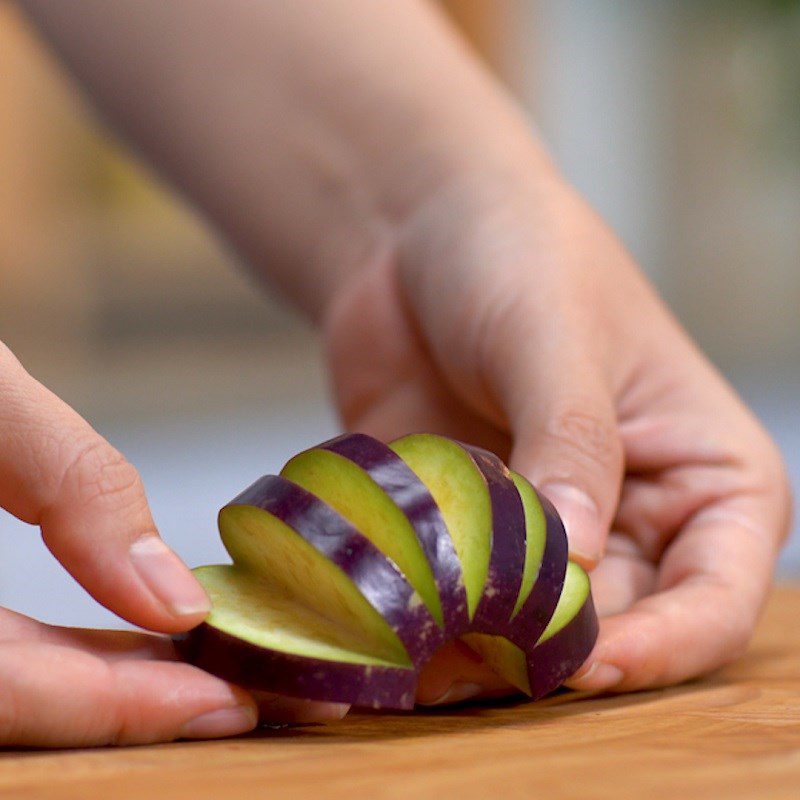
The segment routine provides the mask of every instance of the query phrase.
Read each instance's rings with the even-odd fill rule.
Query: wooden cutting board
[[[748,654],[734,666],[699,682],[669,689],[622,696],[582,697],[568,692],[534,704],[520,703],[408,715],[353,714],[340,723],[260,733],[243,739],[132,748],[59,752],[0,752],[0,798],[48,800],[55,798],[126,800],[133,798],[329,798],[471,799],[476,798],[610,798],[684,798],[800,800],[800,587],[777,589]]]

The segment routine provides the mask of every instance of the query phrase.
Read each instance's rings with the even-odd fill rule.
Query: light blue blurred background
[[[277,301],[257,293],[192,217],[127,161],[87,118],[66,81],[9,5],[0,7],[0,336],[35,375],[80,411],[139,467],[157,520],[164,537],[193,565],[223,557],[215,532],[215,510],[256,476],[279,468],[290,454],[337,431],[314,334]],[[694,335],[753,406],[782,447],[796,489],[800,490],[800,224],[800,12],[792,2],[647,2],[643,0],[508,0],[474,5],[483,14],[458,14],[479,46],[525,103],[565,172],[612,223]],[[115,624],[113,617],[86,597],[45,551],[36,531],[0,513],[0,602],[52,622],[89,625]],[[796,530],[780,562],[782,575],[800,579],[800,536]]]

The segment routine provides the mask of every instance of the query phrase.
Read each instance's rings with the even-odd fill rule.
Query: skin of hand
[[[620,245],[557,175],[518,108],[430,4],[421,0],[254,3],[250,0],[195,4],[190,15],[177,3],[23,0],[22,5],[106,117],[207,218],[246,261],[324,328],[337,399],[346,425],[386,439],[418,429],[450,434],[495,450],[547,493],[565,518],[573,557],[589,567],[603,623],[598,647],[572,685],[585,689],[631,689],[681,681],[732,659],[745,645],[768,589],[775,555],[788,527],[789,503],[785,473],[774,445],[663,307]],[[102,602],[140,625],[165,631],[187,628],[201,617],[170,618],[127,572],[126,545],[153,530],[151,521],[112,528],[105,543],[122,542],[106,564],[85,542],[84,530],[102,529],[68,497],[56,518],[82,513],[72,544],[50,547]],[[146,657],[159,679],[140,684],[153,703],[152,720],[138,730],[130,723],[120,741],[174,738],[185,721],[169,704],[177,669],[204,699],[192,712],[253,702],[207,675]],[[475,694],[508,691],[468,651],[455,645],[439,654],[422,676],[420,702],[453,702]],[[342,715],[344,707],[321,708],[271,697],[272,719]],[[81,736],[76,714],[45,741],[68,743]],[[88,649],[104,676],[118,638]],[[138,488],[135,502],[114,491],[104,513],[146,505]],[[31,502],[18,515],[44,526],[50,506]],[[163,644],[137,639],[132,650],[172,657]],[[81,696],[78,672],[71,690],[63,679],[50,695]],[[12,495],[42,473],[16,470]],[[36,452],[14,428],[9,452]],[[12,727],[3,741],[46,740]],[[234,726],[207,729],[192,735],[234,733]],[[84,480],[97,487],[96,472],[88,462]],[[14,698],[25,718],[25,695]],[[55,484],[65,468],[55,460]],[[45,540],[68,540],[45,530]]]
[[[479,444],[499,453],[550,497],[565,520],[572,558],[591,570],[593,593],[602,620],[599,640],[588,662],[568,683],[576,689],[624,691],[678,683],[719,667],[742,654],[769,591],[775,557],[790,525],[790,496],[782,461],[771,439],[673,319],[616,239],[563,182],[477,178],[447,186],[402,227],[383,261],[353,279],[332,302],[324,325],[336,395],[346,427],[389,439],[413,431],[434,431]],[[477,695],[502,693],[503,684],[462,647],[449,647],[424,671],[417,696],[422,703],[451,702]]]
[[[159,539],[137,471],[84,420],[29,375],[5,346],[0,344],[0,506],[27,523],[40,526],[45,545],[95,599],[130,622],[157,631],[172,633],[189,629],[204,619],[210,606],[208,598],[181,560]],[[208,738],[242,733],[253,728],[258,720],[305,721],[310,715],[320,719],[341,717],[348,707],[334,704],[315,704],[265,696],[253,697],[240,689],[177,660],[169,638],[142,633],[69,629],[45,624],[0,608],[0,745],[60,747],[111,744],[139,744],[181,738]]]

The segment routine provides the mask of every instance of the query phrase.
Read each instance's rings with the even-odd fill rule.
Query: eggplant
[[[599,634],[599,623],[592,599],[589,577],[579,565],[569,561],[563,591],[553,617],[534,648],[528,652],[526,659],[531,699],[538,699],[552,692],[577,671],[590,655]]]
[[[510,619],[520,588],[524,563],[524,512],[521,500],[508,471],[498,457],[480,448],[469,446],[448,438],[431,434],[413,434],[392,442],[389,446],[406,462],[427,487],[440,509],[452,537],[463,569],[471,623],[469,628],[480,627],[489,629]]]
[[[468,622],[466,593],[463,582],[461,565],[448,529],[437,505],[427,488],[400,457],[385,444],[371,437],[359,433],[342,435],[292,457],[281,472],[282,476],[302,486],[332,506],[373,542],[387,557],[395,562],[422,598],[431,613],[450,638],[465,630]]]
[[[352,619],[381,618],[405,646],[413,665],[424,663],[444,641],[444,634],[417,593],[392,561],[386,558],[373,543],[330,506],[303,488],[279,476],[263,476],[219,512],[219,526],[223,543],[234,562],[277,580],[301,600],[316,603],[331,613],[349,614]],[[369,605],[374,613],[368,614]]]
[[[176,651],[182,659],[212,674],[253,691],[262,691],[311,700],[346,703],[354,706],[377,709],[410,710],[414,707],[417,673],[409,668],[363,665],[297,656],[291,653],[267,649],[247,642],[219,628],[203,623],[191,632],[174,636]]]
[[[534,700],[552,692],[579,669],[591,652],[597,639],[599,627],[592,599],[588,575],[577,563],[568,562],[563,589],[553,616],[535,646],[521,647],[506,636],[469,633],[461,638],[470,648],[480,655],[492,669]]]
[[[199,567],[194,572],[212,599],[212,612],[203,623],[189,632],[173,637],[177,651],[183,659],[215,675],[248,688],[310,699],[334,701],[369,707],[403,709],[412,708],[417,676],[406,654],[389,630],[377,634],[348,618],[335,622],[321,610],[310,608],[280,585],[245,568],[228,565]],[[382,628],[379,620],[375,628]]]
[[[525,649],[539,640],[555,611],[564,586],[568,557],[568,543],[565,528],[554,506],[521,475],[512,472],[512,478],[519,492],[525,510],[526,554],[522,583],[514,613],[504,633],[513,642]]]
[[[554,506],[490,452],[433,434],[412,434],[387,445],[362,434],[347,434],[300,453],[288,462],[280,475],[260,478],[219,512],[219,532],[234,564],[199,567],[194,571],[212,599],[212,611],[203,624],[174,640],[183,659],[247,688],[368,707],[404,709],[412,708],[418,674],[439,646],[459,637],[511,683],[535,699],[549,693],[579,668],[594,646],[598,629],[588,577],[579,566],[568,562],[566,533]]]

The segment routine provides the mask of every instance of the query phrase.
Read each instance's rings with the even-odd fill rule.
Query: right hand
[[[736,658],[747,645],[771,585],[773,564],[790,525],[790,491],[780,454],[764,430],[667,311],[616,238],[554,171],[528,170],[522,161],[516,171],[470,170],[446,183],[399,228],[390,255],[357,273],[331,300],[325,331],[338,403],[347,427],[387,440],[416,431],[432,431],[483,446],[499,454],[543,491],[564,518],[572,558],[592,571],[593,598],[602,619],[598,644],[586,664],[568,683],[577,689],[625,691],[669,685],[700,676]],[[511,690],[462,647],[445,647],[421,674],[417,698],[420,702],[451,702]]]
[[[201,622],[211,608],[206,594],[176,554],[159,538],[137,471],[81,417],[29,375],[5,346],[0,343],[0,506],[21,520],[40,527],[46,546],[95,599],[133,624],[155,631],[173,633],[188,630]],[[177,661],[170,639],[145,633],[72,629],[48,625],[0,608],[0,746],[36,746],[55,747],[150,743],[182,738],[211,738],[242,733],[254,728],[259,719],[271,721],[309,721],[341,716],[347,707],[250,694],[195,667]]]

